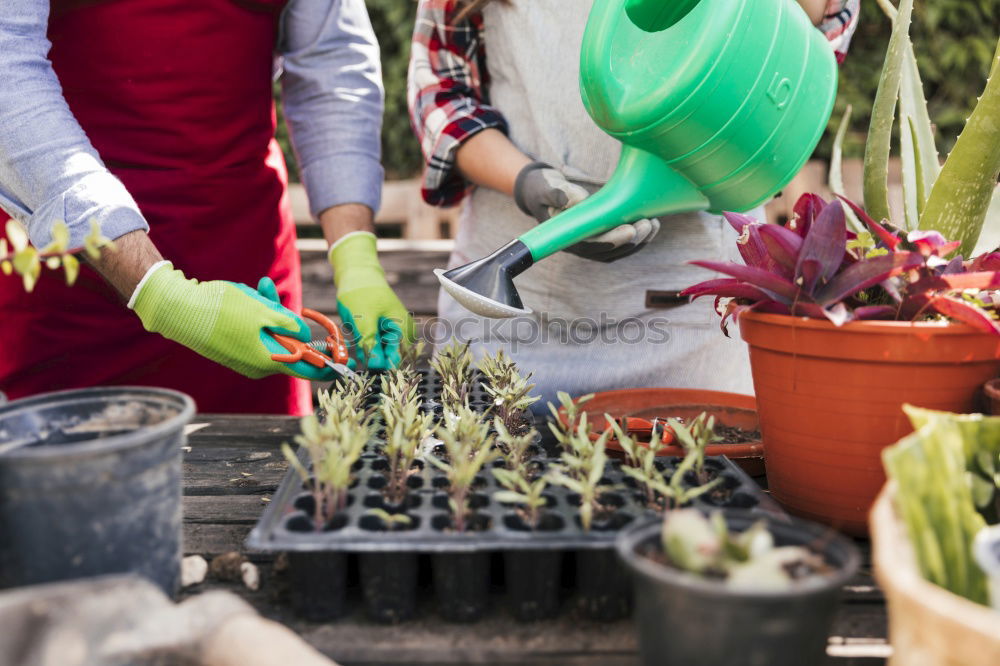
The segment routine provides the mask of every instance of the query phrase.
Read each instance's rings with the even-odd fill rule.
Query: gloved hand
[[[136,289],[129,303],[148,331],[156,332],[248,377],[255,378],[281,373],[312,380],[330,381],[337,376],[331,368],[317,368],[306,363],[286,364],[271,360],[272,349],[285,353],[270,336],[269,331],[308,341],[312,338],[308,326],[302,318],[281,305],[274,283],[268,278],[262,278],[258,292],[245,285],[224,281],[201,282],[187,278],[167,261],[150,270]]]
[[[519,209],[543,223],[555,215],[582,201],[592,193],[586,187],[570,181],[559,171],[542,162],[533,162],[522,169],[515,182],[514,197]],[[583,258],[604,262],[610,262],[637,252],[659,232],[660,222],[655,219],[644,219],[630,224],[624,224],[568,247],[565,251]]]
[[[354,348],[355,354],[363,354],[368,369],[380,370],[392,368],[400,362],[400,346],[415,341],[415,327],[412,317],[390,287],[378,259],[374,234],[367,232],[351,232],[336,242],[329,251],[329,260],[334,272],[334,280],[337,287],[338,311],[345,327],[349,344]]]

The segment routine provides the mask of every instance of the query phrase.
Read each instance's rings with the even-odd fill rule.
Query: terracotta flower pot
[[[1000,338],[964,325],[940,322],[852,322],[838,328],[828,321],[780,315],[746,312],[739,319],[742,337],[748,344],[763,439],[769,488],[774,497],[791,512],[827,523],[853,535],[866,535],[866,515],[885,479],[879,452],[912,430],[900,407],[904,403],[961,413],[975,411],[978,392],[983,383],[1000,373]]]

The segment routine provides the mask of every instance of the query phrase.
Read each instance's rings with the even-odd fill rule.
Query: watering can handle
[[[625,144],[618,164],[609,182],[597,192],[581,202],[522,235],[519,239],[530,251],[532,259],[536,262],[592,236],[606,232],[618,226],[642,219],[682,212],[701,211],[709,208],[709,201],[690,181],[651,153]]]

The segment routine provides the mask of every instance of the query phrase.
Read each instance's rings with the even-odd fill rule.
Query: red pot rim
[[[935,321],[895,321],[867,320],[853,321],[837,326],[828,320],[809,317],[757,312],[751,310],[740,313],[739,320],[747,319],[761,323],[814,330],[862,332],[871,334],[896,335],[911,330],[938,335],[993,335],[974,328],[970,325],[947,320]]]

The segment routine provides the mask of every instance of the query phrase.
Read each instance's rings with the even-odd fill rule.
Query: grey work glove
[[[534,162],[524,167],[516,178],[514,192],[515,201],[522,212],[533,217],[542,224],[555,215],[582,201],[593,193],[581,185],[570,181],[559,171],[544,163]],[[633,223],[620,225],[604,233],[596,235],[569,247],[565,251],[580,257],[602,262],[610,262],[635,253],[648,243],[659,232],[660,222],[655,219],[643,219]]]

